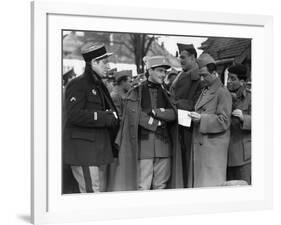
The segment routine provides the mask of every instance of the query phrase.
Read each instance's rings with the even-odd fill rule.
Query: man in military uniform
[[[132,74],[132,70],[124,70],[122,71],[117,72],[114,74],[115,78],[115,85],[111,94],[111,96],[116,107],[119,115],[121,119],[122,109],[122,102],[126,94],[132,86],[131,81]]]
[[[247,181],[248,184],[251,184],[251,94],[250,90],[248,90],[246,81],[247,79],[247,72],[246,67],[242,64],[236,64],[228,68],[229,73],[228,78],[228,88],[232,95],[233,104],[232,105],[231,135],[229,147],[228,159],[227,180],[242,180]]]
[[[146,62],[147,70],[146,75],[148,79],[129,91],[124,100],[124,109],[122,121],[116,141],[119,147],[119,160],[112,186],[112,190],[118,191],[131,190],[143,190],[173,188],[183,188],[182,178],[181,155],[177,129],[177,116],[176,109],[170,99],[167,92],[162,86],[166,71],[170,66],[165,57],[161,56],[148,57]]]
[[[65,97],[66,122],[63,137],[63,157],[64,163],[71,166],[72,172],[79,185],[79,189],[81,193],[90,192],[98,192],[106,190],[107,171],[107,167],[113,160],[113,149],[112,144],[115,138],[115,134],[119,121],[117,111],[107,89],[101,79],[105,74],[108,68],[108,63],[107,58],[112,54],[106,52],[105,46],[102,44],[87,43],[81,48],[81,52],[86,64],[84,74],[72,80],[66,88]]]
[[[171,95],[174,97],[176,104],[177,109],[180,109],[190,111],[194,111],[194,106],[201,92],[200,77],[198,73],[198,66],[196,62],[197,56],[197,52],[192,44],[183,44],[177,43],[180,54],[180,61],[183,71],[179,73],[173,82],[170,88]],[[191,146],[192,136],[192,127],[179,126],[180,131],[179,132],[181,140],[182,151],[183,169],[184,183],[184,187],[187,187],[188,178],[190,163]]]

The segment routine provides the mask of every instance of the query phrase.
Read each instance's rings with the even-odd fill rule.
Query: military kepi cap
[[[87,43],[81,47],[81,53],[83,57],[86,62],[89,62],[94,59],[102,59],[108,57],[114,53],[107,53],[106,49],[104,44],[95,43],[91,42],[89,42]]]
[[[117,81],[121,79],[123,77],[132,77],[132,70],[121,70],[123,71],[119,71],[114,73],[115,79],[115,81]]]
[[[186,51],[190,54],[196,55],[194,56],[197,57],[197,53],[195,48],[193,44],[187,44],[177,43],[178,48],[179,52],[180,53],[185,50]]]
[[[179,52],[180,52],[184,50],[189,50],[194,49],[195,51],[194,45],[192,44],[187,44],[177,43],[178,48]]]
[[[205,53],[204,53],[200,55],[197,60],[197,65],[198,63],[199,69],[200,69],[207,65],[212,63],[214,64],[216,63],[214,59],[209,54]]]
[[[144,60],[144,61],[146,65],[147,69],[159,67],[163,67],[167,69],[169,69],[171,67],[169,62],[168,61],[166,57],[162,56],[153,56],[151,57],[146,57]]]
[[[231,73],[236,74],[239,79],[247,78],[247,69],[245,65],[238,63],[237,63],[233,65],[228,68],[228,71]]]

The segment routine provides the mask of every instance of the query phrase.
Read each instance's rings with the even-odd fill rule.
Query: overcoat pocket
[[[89,95],[87,99],[89,102],[96,103],[100,103],[101,101],[100,102],[100,98],[101,97],[97,96],[90,95],[90,97]]]
[[[76,139],[89,141],[93,142],[95,141],[95,137],[93,133],[89,133],[83,132],[73,131],[71,137],[73,138],[71,139]]]

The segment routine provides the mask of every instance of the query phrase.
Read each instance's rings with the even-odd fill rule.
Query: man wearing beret
[[[176,109],[170,99],[167,92],[162,86],[166,71],[170,66],[166,58],[162,56],[147,57],[146,63],[147,73],[146,71],[147,80],[129,91],[124,100],[124,108],[122,120],[116,142],[119,147],[119,160],[115,175],[115,182],[112,186],[112,190],[118,191],[131,190],[149,190],[154,189],[177,188],[183,187],[182,178],[181,155],[177,132],[177,116]]]
[[[174,98],[176,102],[177,109],[180,109],[190,111],[194,110],[194,106],[201,92],[200,78],[198,74],[198,66],[196,62],[197,57],[197,53],[193,45],[194,44],[183,44],[177,43],[180,54],[180,61],[183,71],[179,73],[173,82],[170,89],[171,94]],[[189,167],[191,146],[192,132],[192,127],[179,126],[180,132],[182,151],[183,166],[184,186],[187,187],[188,176],[189,172],[188,173]]]
[[[124,70],[122,71],[117,72],[114,74],[115,78],[115,85],[112,93],[111,94],[112,99],[116,107],[120,118],[121,118],[122,112],[122,102],[126,94],[130,89],[132,87],[131,80],[132,74],[132,70]]]
[[[105,75],[108,68],[108,63],[107,58],[112,54],[106,52],[104,44],[96,44],[90,42],[81,47],[81,52],[86,64],[84,74],[72,80],[66,88],[65,97],[66,122],[64,130],[63,141],[63,159],[65,164],[70,165],[74,176],[79,185],[79,189],[81,193],[96,192],[101,192],[106,190],[107,171],[107,167],[113,160],[113,144],[118,127],[119,121],[117,111],[107,89],[103,83],[101,78]]]
[[[190,116],[194,124],[193,131],[193,138],[191,160],[191,168],[189,179],[189,183],[190,187],[208,187],[222,185],[226,180],[227,160],[227,156],[230,137],[231,112],[232,104],[232,100],[231,95],[221,82],[216,71],[216,65],[214,60],[210,55],[203,53],[198,59],[199,73],[203,82],[205,83],[205,87],[195,105],[195,111],[191,112]]]
[[[164,85],[165,89],[169,91],[172,84],[176,77],[177,77],[178,73],[177,71],[172,69],[172,70],[168,72],[164,80],[163,87]]]
[[[228,68],[228,88],[232,95],[233,102],[232,107],[231,136],[229,148],[228,159],[228,163],[227,176],[228,180],[242,180],[247,181],[248,184],[251,184],[251,92],[247,88],[246,84],[247,78],[247,71],[246,67],[242,64],[238,64],[238,63]]]

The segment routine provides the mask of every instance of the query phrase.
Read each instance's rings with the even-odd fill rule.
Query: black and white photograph
[[[146,191],[168,189],[223,188],[252,185],[251,136],[251,82],[256,78],[251,76],[252,66],[252,40],[248,38],[180,35],[79,30],[61,30],[62,56],[61,62],[62,136],[62,194],[132,191]]]
[[[197,8],[181,5],[173,9],[174,2],[157,4],[123,5],[119,2],[108,5],[78,2],[54,2],[36,1],[31,4],[31,109],[31,159],[31,222],[35,224],[151,218],[156,223],[156,217],[199,216],[205,214],[228,213],[272,209],[276,196],[273,190],[275,176],[274,161],[276,157],[273,153],[278,111],[274,103],[276,99],[273,86],[279,86],[273,75],[273,26],[273,17],[265,14],[249,14],[249,5],[241,11],[228,11],[229,5],[222,11],[216,11],[221,4],[212,3],[204,10],[204,3],[199,3]],[[218,216],[213,223],[229,221],[232,225],[245,221],[231,216],[222,218]],[[179,224],[183,222],[197,223],[197,219],[190,220],[186,217],[180,223],[171,219],[169,223]],[[249,221],[256,217],[251,216]]]

